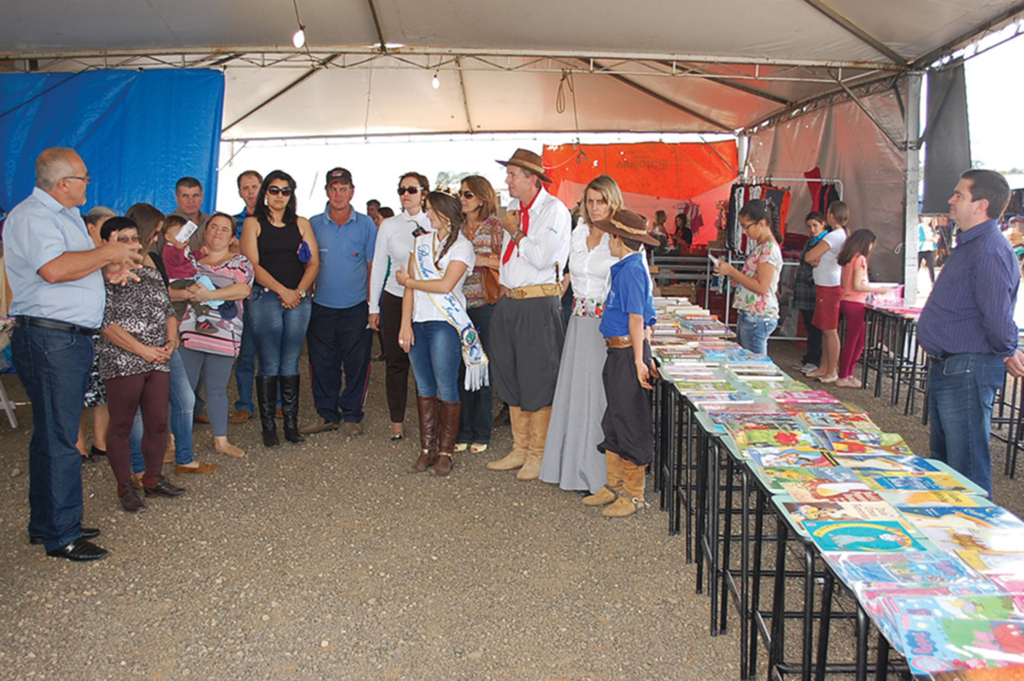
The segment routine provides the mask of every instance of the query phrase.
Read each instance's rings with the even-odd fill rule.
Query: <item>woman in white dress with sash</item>
[[[602,438],[601,420],[607,404],[602,378],[606,349],[599,327],[608,288],[610,267],[618,260],[610,253],[608,233],[590,227],[595,221],[607,219],[623,206],[622,194],[614,179],[603,174],[590,182],[585,190],[579,221],[572,234],[569,262],[569,273],[574,293],[573,310],[567,329],[539,479],[567,490],[597,492],[605,485],[607,473],[605,458],[596,447]]]

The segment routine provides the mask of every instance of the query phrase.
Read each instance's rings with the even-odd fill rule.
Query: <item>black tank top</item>
[[[289,289],[297,289],[305,272],[305,265],[298,259],[298,252],[302,239],[296,219],[282,227],[275,227],[265,218],[258,218],[261,229],[258,239],[259,264],[279,282]]]

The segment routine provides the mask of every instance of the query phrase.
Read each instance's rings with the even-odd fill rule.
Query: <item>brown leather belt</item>
[[[627,335],[624,336],[608,337],[604,339],[607,347],[612,348],[632,348],[632,343],[631,336]]]
[[[540,297],[561,296],[561,287],[557,284],[543,284],[510,289],[506,289],[505,295],[510,298],[519,300]]]

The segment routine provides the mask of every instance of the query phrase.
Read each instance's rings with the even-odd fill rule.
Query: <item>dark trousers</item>
[[[406,410],[410,364],[409,356],[398,343],[398,335],[401,327],[402,309],[402,298],[390,294],[385,291],[382,295],[380,308],[381,312],[380,321],[382,348],[385,357],[386,375],[386,393],[391,423],[403,423]]]
[[[934,284],[935,280],[935,273],[934,269],[935,263],[935,251],[918,251],[918,269],[920,269],[922,262],[927,263],[931,283]]]
[[[492,323],[490,366],[492,379],[498,395],[505,403],[531,412],[552,405],[565,335],[560,298],[552,296],[517,300],[504,296],[496,303]]]
[[[108,405],[110,416],[107,445],[108,460],[118,485],[126,488],[132,484],[131,474],[129,437],[137,409],[141,410],[144,432],[142,440],[142,452],[145,463],[145,472],[151,479],[160,475],[167,442],[168,413],[170,386],[170,372],[154,371],[105,380],[108,393]]]
[[[803,364],[812,364],[816,366],[820,365],[822,352],[822,331],[813,325],[814,309],[800,311],[807,334],[807,350],[802,360]]]
[[[368,308],[366,301],[346,309],[336,309],[318,305],[314,301],[306,336],[311,373],[314,403],[318,413],[326,422],[337,423],[342,420],[354,423],[362,421],[364,414],[363,409],[368,387],[372,345],[372,332],[367,328]],[[344,370],[344,391],[342,391],[342,370]]]
[[[490,382],[476,391],[467,391],[464,386],[465,366],[460,364],[459,388],[462,407],[457,442],[464,443],[489,444],[493,425],[493,388]],[[490,303],[482,306],[467,309],[468,314],[478,333],[485,353],[490,357],[491,352],[490,335],[491,319],[495,306]]]
[[[645,389],[638,381],[633,348],[609,348],[602,373],[602,378],[606,395],[610,396],[602,421],[603,441],[596,446],[603,453],[611,451],[639,466],[649,465],[654,459],[654,430],[651,406],[651,392]],[[651,355],[650,347],[645,340],[643,355],[645,362],[649,364]]]
[[[93,342],[89,336],[53,329],[29,326],[16,326],[12,339],[12,357],[20,379],[32,404],[33,430],[29,446],[29,493],[30,515],[28,530],[29,536],[42,537],[47,551],[63,547],[80,537],[83,510],[81,456],[75,446],[84,399],[93,357]]]

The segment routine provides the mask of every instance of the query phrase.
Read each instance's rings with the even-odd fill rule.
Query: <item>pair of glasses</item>
[[[290,187],[284,187],[272,186],[267,188],[267,193],[275,196],[280,195],[287,197],[290,197],[293,193],[294,190]]]
[[[399,187],[397,191],[398,195],[401,196],[405,194],[415,194],[419,193],[422,189],[421,187]]]
[[[67,176],[61,179],[72,180],[79,180],[84,182],[88,184],[91,182],[91,175],[87,172],[85,176]]]
[[[117,237],[117,241],[121,243],[139,243],[140,239],[138,235],[131,236],[123,236]]]
[[[470,199],[474,198],[475,194],[471,191],[466,190],[468,191],[462,191],[458,192],[459,196],[466,199]]]

